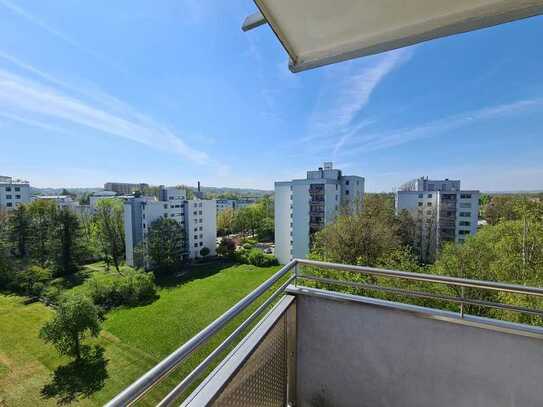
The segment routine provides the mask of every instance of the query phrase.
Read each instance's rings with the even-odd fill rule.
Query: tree
[[[397,231],[398,227],[394,217],[394,213],[392,207],[386,204],[385,198],[376,195],[367,200],[363,211],[344,212],[337,216],[335,222],[328,225],[314,235],[313,239],[312,256],[318,258],[329,261],[350,264],[357,264],[371,266],[375,266],[378,259],[384,257],[388,253],[400,247],[401,243]]]
[[[33,265],[17,273],[17,285],[23,290],[26,295],[39,296],[42,292],[45,287],[46,283],[51,279],[51,273],[48,269],[35,265]]]
[[[121,201],[117,199],[103,199],[98,202],[95,217],[97,228],[97,233],[107,265],[111,261],[119,274],[120,272],[119,265],[124,257],[125,251],[124,228],[123,218],[124,214],[123,205]]]
[[[217,252],[220,256],[229,257],[233,257],[236,249],[236,245],[234,241],[234,240],[227,238],[222,238],[217,248]]]
[[[173,219],[161,218],[154,221],[150,226],[145,243],[146,247],[146,254],[152,265],[158,272],[163,273],[173,272],[181,266],[185,249],[184,232],[180,224]]]
[[[79,361],[87,348],[81,343],[87,336],[97,337],[101,329],[100,325],[101,319],[99,311],[90,299],[84,296],[73,296],[61,302],[53,319],[46,323],[42,328],[40,332],[40,337],[45,341],[53,344],[60,354],[72,357]]]
[[[226,208],[218,214],[217,219],[217,225],[218,235],[221,236],[227,235],[231,233],[233,228],[234,218],[235,220],[235,214],[234,210],[230,208]]]
[[[72,273],[78,269],[82,254],[81,237],[81,233],[79,221],[76,215],[68,208],[64,208],[57,211],[54,220],[51,239],[51,250],[52,262],[56,270],[57,274],[64,275]]]
[[[200,251],[200,255],[205,258],[207,256],[210,254],[210,249],[206,247],[203,247]]]
[[[54,232],[53,228],[57,214],[58,208],[56,204],[50,200],[36,200],[28,205],[28,211],[30,218],[30,226],[29,249],[31,259],[43,268],[52,257],[51,248],[51,243]]]
[[[13,252],[16,257],[23,258],[27,256],[27,252],[29,239],[30,222],[30,218],[27,211],[27,207],[24,205],[19,205],[11,214],[9,217],[9,238],[13,245]]]

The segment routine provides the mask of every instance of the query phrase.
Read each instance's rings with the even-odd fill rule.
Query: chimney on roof
[[[197,184],[197,188],[198,192],[201,192],[200,183],[200,181],[198,181]]]

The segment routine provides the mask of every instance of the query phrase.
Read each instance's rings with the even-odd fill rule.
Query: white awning
[[[478,29],[536,15],[543,13],[543,0],[254,0],[258,8],[281,42],[291,59],[290,70],[296,72],[349,59],[373,54],[449,35]],[[260,22],[258,16],[251,16],[243,29],[248,29],[258,26]]]

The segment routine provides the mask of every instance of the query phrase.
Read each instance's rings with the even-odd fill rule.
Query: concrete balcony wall
[[[343,301],[301,294],[296,296],[297,308],[297,406],[416,407],[539,407],[543,405],[543,338],[536,327],[528,333],[515,329],[507,331],[507,326],[515,328],[515,324],[497,323],[498,327],[489,320],[473,317],[460,320],[457,314],[406,305],[391,303],[387,306],[370,304],[364,301],[380,303],[380,301],[344,295]]]

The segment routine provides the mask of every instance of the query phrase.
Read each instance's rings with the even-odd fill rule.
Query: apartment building
[[[236,208],[236,200],[228,199],[217,199],[216,202],[216,206],[217,214],[221,213],[222,212],[227,209],[230,209],[235,210]]]
[[[397,214],[405,210],[413,217],[417,226],[417,243],[422,247],[423,258],[427,260],[435,254],[443,243],[448,242],[463,243],[468,235],[473,235],[477,232],[480,192],[476,190],[461,190],[461,180],[429,180],[426,176],[404,184],[396,194],[395,205]]]
[[[30,182],[17,179],[7,176],[0,176],[0,210],[12,210],[21,204],[30,203],[31,201],[31,197]]]
[[[120,195],[128,195],[132,194],[137,191],[143,192],[145,189],[149,187],[149,184],[143,183],[126,183],[112,182],[108,182],[104,184],[104,189],[107,191],[112,191]]]
[[[235,209],[240,209],[245,208],[256,203],[258,199],[255,197],[243,197],[235,201]]]
[[[343,175],[341,170],[333,168],[332,162],[327,162],[317,170],[308,171],[305,179],[300,179],[284,182],[275,182],[275,254],[281,263],[286,263],[293,258],[305,258],[310,251],[311,236],[333,220],[342,208],[353,210],[360,210],[363,205],[365,181],[363,177]]]
[[[216,255],[216,200],[186,200],[186,192],[183,188],[172,187],[160,188],[158,201],[155,197],[133,197],[125,199],[124,208],[125,242],[126,246],[126,262],[132,266],[143,266],[142,259],[137,259],[137,248],[144,242],[148,229],[154,221],[162,217],[174,219],[182,226],[185,245],[184,258],[194,259],[200,256],[200,250],[206,246],[210,251],[210,255]]]

